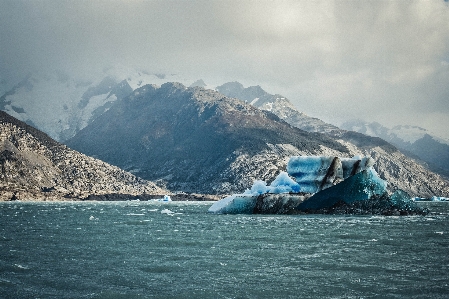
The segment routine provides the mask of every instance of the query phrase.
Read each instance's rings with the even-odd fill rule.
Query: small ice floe
[[[164,197],[162,198],[157,199],[153,199],[154,201],[163,202],[168,202],[172,201],[170,196],[168,195],[164,195]]]
[[[168,209],[163,209],[161,212],[161,214],[164,214],[171,215],[171,216],[175,214],[174,212]]]
[[[93,221],[97,221],[100,220],[92,215],[89,217],[89,220]]]
[[[442,231],[437,231],[434,233],[438,234],[443,235],[444,232]]]

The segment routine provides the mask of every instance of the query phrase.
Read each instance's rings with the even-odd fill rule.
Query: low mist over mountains
[[[20,199],[25,200],[51,200],[60,199],[64,197],[68,199],[82,199],[92,194],[97,195],[111,193],[130,194],[134,195],[143,194],[164,194],[166,191],[159,188],[150,182],[145,181],[114,166],[71,150],[64,145],[57,142],[44,133],[10,116],[4,112],[0,110],[0,200]]]
[[[116,68],[105,69],[101,74],[91,74],[81,78],[73,77],[60,71],[49,73],[36,73],[30,74],[17,84],[13,85],[0,95],[0,109],[28,124],[40,129],[56,140],[62,142],[70,138],[109,108],[113,102],[130,94],[134,89],[149,83],[161,84],[170,80],[180,80],[179,76],[175,75],[155,74],[149,72]],[[3,88],[8,88],[5,82]]]

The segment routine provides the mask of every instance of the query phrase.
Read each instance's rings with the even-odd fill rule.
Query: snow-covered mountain
[[[259,86],[252,86],[245,88],[240,82],[229,82],[215,88],[216,90],[229,97],[239,99],[256,107],[262,110],[269,111],[275,114],[279,117],[293,126],[297,127],[306,131],[313,132],[328,133],[338,129],[337,127],[327,123],[317,118],[311,117],[298,110],[286,97],[278,94],[273,95],[266,92]]]
[[[402,150],[417,156],[430,165],[431,169],[444,175],[449,176],[449,141],[438,137],[434,135],[426,129],[416,126],[405,125],[397,126],[390,129],[376,122],[366,122],[359,120],[345,122],[341,127],[344,129],[355,131],[371,136],[379,137],[389,142]]]
[[[58,141],[64,141],[72,137],[110,107],[113,102],[128,95],[135,89],[146,84],[161,84],[171,81],[178,81],[190,83],[194,80],[184,80],[175,74],[168,74],[153,73],[126,68],[115,67],[107,69],[100,73],[74,77],[60,71],[42,74],[37,73],[31,74],[11,87],[11,83],[1,79],[0,86],[0,109],[17,118],[43,131]]]

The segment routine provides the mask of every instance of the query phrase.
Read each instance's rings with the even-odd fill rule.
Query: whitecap
[[[17,268],[26,270],[30,268],[19,264],[15,264],[13,265],[17,267]]]

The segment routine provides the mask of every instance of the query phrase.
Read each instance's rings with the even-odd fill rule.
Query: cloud
[[[28,71],[51,69],[65,69],[68,73],[88,74],[107,66],[119,64],[163,72],[178,72],[193,79],[202,78],[209,84],[217,84],[237,80],[245,84],[259,84],[270,92],[284,94],[306,113],[337,123],[347,118],[360,117],[393,125],[397,120],[419,125],[419,117],[430,119],[430,115],[449,118],[447,85],[449,77],[449,5],[444,1],[206,1],[144,1],[68,0],[14,1],[0,1],[0,77],[5,78],[18,78]],[[424,122],[435,129],[441,129],[442,118]]]

